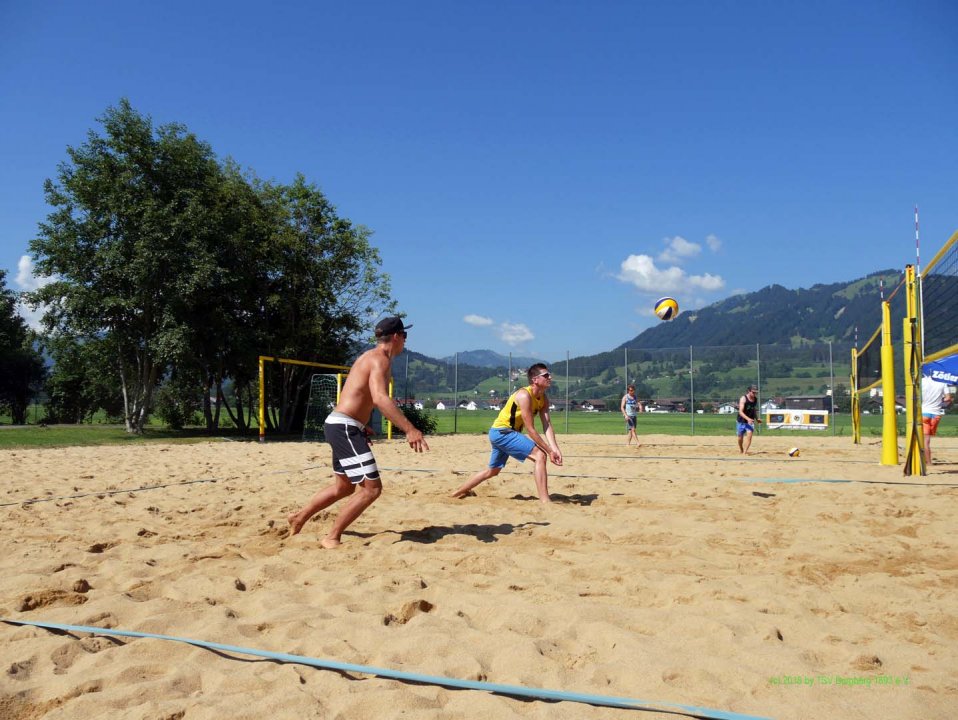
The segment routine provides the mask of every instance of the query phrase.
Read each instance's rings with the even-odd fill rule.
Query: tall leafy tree
[[[210,283],[218,270],[213,248],[218,228],[212,211],[222,175],[212,149],[177,123],[154,128],[151,119],[136,112],[126,99],[110,109],[101,117],[102,135],[91,130],[84,145],[67,149],[69,159],[59,165],[57,182],[45,182],[46,201],[54,208],[30,245],[39,272],[59,278],[34,293],[33,301],[49,304],[45,320],[48,330],[90,339],[108,337],[116,353],[114,362],[124,402],[124,418],[128,432],[141,433],[148,416],[153,390],[171,362],[185,353],[189,339],[195,299]]]
[[[258,184],[264,206],[270,211],[271,232],[263,249],[260,282],[264,290],[261,320],[261,354],[345,365],[363,343],[370,319],[384,312],[394,312],[388,275],[382,272],[379,251],[370,244],[371,231],[340,216],[321,190],[299,174],[290,185]],[[285,365],[281,382],[275,385],[271,405],[277,412],[269,421],[281,431],[287,432],[301,425],[310,373]]]
[[[351,357],[372,317],[392,309],[388,276],[381,272],[379,252],[369,243],[370,231],[339,216],[322,192],[299,174],[291,185],[260,182],[243,174],[233,162],[219,163],[210,147],[176,123],[157,127],[123,100],[100,117],[101,132],[90,131],[84,145],[67,148],[68,160],[59,166],[57,180],[45,183],[46,199],[53,209],[30,246],[39,272],[57,279],[32,295],[32,302],[49,306],[44,319],[49,334],[114,355],[103,366],[104,372],[115,372],[123,400],[123,414],[128,432],[141,433],[159,382],[176,378],[178,390],[165,396],[167,406],[188,395],[192,383],[210,429],[217,427],[221,402],[241,427],[247,422],[259,353],[344,364]],[[289,374],[276,386],[281,396],[274,425],[288,431],[301,415],[308,378]],[[62,378],[61,389],[69,388],[88,353],[72,352],[71,376]],[[232,389],[232,406],[223,387]],[[82,401],[72,410],[86,412]]]
[[[121,418],[123,414],[123,400],[116,370],[117,354],[108,337],[88,339],[82,342],[73,337],[61,333],[43,338],[43,345],[53,362],[45,387],[47,397],[46,416],[48,422],[69,423],[80,423],[90,420],[97,411],[104,410],[108,418]]]
[[[35,347],[35,337],[17,311],[18,298],[16,294],[7,288],[5,282],[6,272],[0,269],[0,406],[9,411],[13,424],[25,424],[26,414],[30,401],[40,389],[45,373],[44,362]]]

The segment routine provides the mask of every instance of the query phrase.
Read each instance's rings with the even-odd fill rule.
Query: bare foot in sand
[[[304,521],[300,520],[297,513],[291,513],[287,518],[290,528],[290,536],[297,535],[301,530],[304,524]]]
[[[327,549],[333,549],[338,547],[342,544],[340,540],[335,538],[326,537],[321,540],[321,546]]]

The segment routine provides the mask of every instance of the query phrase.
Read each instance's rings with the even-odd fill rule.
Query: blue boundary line
[[[457,689],[476,690],[504,695],[554,701],[564,701],[616,708],[663,712],[713,720],[771,720],[768,718],[674,703],[661,703],[617,697],[586,694],[465,680],[400,671],[283,653],[279,653],[174,636],[115,629],[105,629],[97,627],[0,618],[0,622],[16,625],[31,626],[60,631],[92,633],[97,635],[155,639],[179,642],[212,650],[255,656],[277,661],[348,672],[360,673],[408,682],[435,685]]]

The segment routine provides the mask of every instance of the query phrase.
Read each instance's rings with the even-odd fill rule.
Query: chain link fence
[[[690,432],[694,433],[696,416],[725,414],[735,417],[740,396],[750,384],[757,384],[762,415],[776,408],[812,406],[832,412],[848,410],[851,344],[815,343],[792,348],[775,345],[694,346],[652,349],[624,348],[588,358],[569,358],[547,363],[554,376],[549,394],[554,424],[561,429],[563,414],[617,412],[628,384],[636,385],[637,395],[649,413],[683,413],[688,416]],[[457,431],[459,413],[498,410],[513,391],[527,384],[526,372],[529,362],[509,361],[499,367],[479,367],[459,362],[458,355],[444,362],[429,362],[406,353],[393,362],[394,396],[398,402],[437,412],[453,413],[453,432]]]

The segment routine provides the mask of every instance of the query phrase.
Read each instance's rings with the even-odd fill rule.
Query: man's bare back
[[[328,441],[332,427],[337,428],[336,440],[329,440],[334,449],[334,479],[332,484],[319,491],[299,510],[288,515],[291,536],[298,534],[306,522],[318,512],[344,498],[350,498],[337,517],[330,531],[320,542],[325,549],[340,546],[342,532],[382,493],[382,482],[366,437],[371,430],[361,427],[368,423],[374,406],[405,435],[408,443],[416,453],[429,449],[423,436],[402,413],[389,395],[388,389],[391,376],[391,361],[404,350],[407,329],[399,317],[383,319],[376,327],[377,345],[360,356],[354,363],[348,375],[335,410],[338,415],[328,417],[325,424]],[[350,432],[359,433],[359,437],[349,437]],[[335,443],[341,443],[338,451]],[[349,471],[345,466],[348,459]]]
[[[340,395],[340,399],[335,410],[364,423],[368,422],[374,406],[378,404],[374,400],[376,390],[384,391],[388,398],[388,385],[391,373],[390,359],[382,347],[377,346],[363,354],[354,362],[347,377]]]

